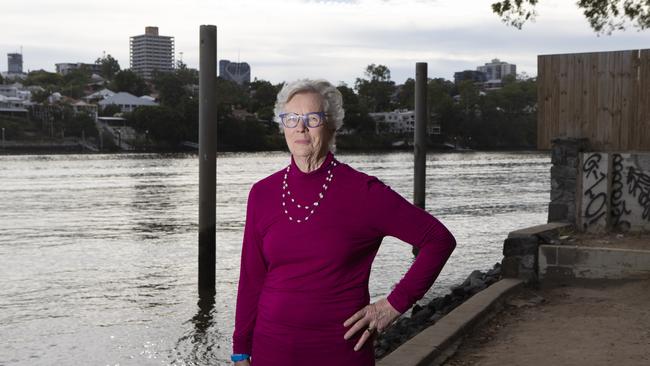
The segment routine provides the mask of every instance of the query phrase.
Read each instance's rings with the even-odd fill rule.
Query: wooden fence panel
[[[650,49],[621,51],[556,55],[538,55],[538,149],[549,149],[553,138],[562,137],[588,138],[593,148],[603,151],[626,150],[650,150]]]
[[[637,150],[650,150],[650,49],[640,50],[639,67],[637,77],[638,81],[637,86],[638,93],[637,102],[636,101],[638,110],[637,115],[637,125],[638,129],[635,132],[638,137],[637,144]]]

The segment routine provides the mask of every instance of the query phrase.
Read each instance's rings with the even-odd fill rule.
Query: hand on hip
[[[376,302],[368,305],[358,311],[344,322],[344,327],[352,326],[346,333],[343,338],[347,340],[360,330],[363,330],[361,337],[355,346],[355,351],[358,351],[363,345],[373,334],[382,332],[385,329],[396,319],[401,315],[384,297]]]

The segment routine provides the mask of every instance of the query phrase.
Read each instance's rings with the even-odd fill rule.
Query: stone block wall
[[[576,208],[576,197],[579,166],[579,154],[588,149],[589,144],[588,139],[566,138],[562,138],[552,140],[551,160],[552,164],[551,171],[551,198],[548,209],[548,222],[567,222],[575,225],[577,221]]]
[[[561,231],[572,228],[572,224],[566,223],[549,223],[543,225],[535,226],[511,232],[504,242],[503,251],[502,269],[501,269],[503,277],[518,278],[530,282],[534,282],[538,280],[537,276],[538,270],[538,260],[539,246],[545,244],[558,244]]]

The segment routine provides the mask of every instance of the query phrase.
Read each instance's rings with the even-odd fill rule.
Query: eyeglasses
[[[325,112],[310,112],[305,114],[289,113],[284,113],[279,115],[280,118],[283,125],[288,128],[295,128],[301,120],[305,127],[310,128],[314,128],[320,126],[323,122],[326,116]]]

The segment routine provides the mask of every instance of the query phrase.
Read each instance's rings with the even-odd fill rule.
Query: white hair
[[[297,94],[309,92],[319,94],[322,100],[322,110],[326,113],[325,127],[329,128],[332,132],[332,137],[329,142],[329,147],[330,151],[335,151],[335,144],[336,130],[340,129],[343,124],[344,114],[342,96],[339,90],[329,82],[323,79],[301,79],[285,84],[278,94],[274,109],[275,121],[281,125],[279,114],[283,113],[285,105]]]

